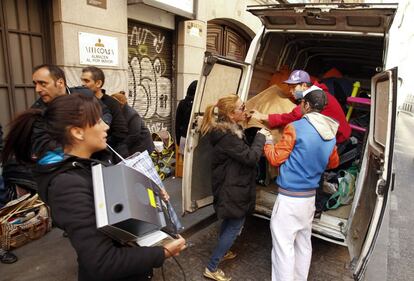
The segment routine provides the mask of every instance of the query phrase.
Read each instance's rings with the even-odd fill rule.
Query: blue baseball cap
[[[310,78],[309,74],[305,71],[301,70],[294,70],[290,75],[288,79],[289,80],[285,80],[284,83],[291,84],[310,83]]]

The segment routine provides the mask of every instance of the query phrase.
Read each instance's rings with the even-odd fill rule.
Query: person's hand
[[[180,235],[178,235],[178,238],[164,245],[164,250],[165,258],[168,258],[174,256],[178,256],[180,252],[186,248],[186,242],[184,238]]]
[[[160,196],[163,201],[169,201],[170,196],[169,195],[165,189],[164,188],[160,188]]]
[[[251,118],[254,118],[261,121],[267,121],[268,119],[268,115],[266,114],[260,113],[259,111],[255,110],[251,110],[249,113],[251,114]]]
[[[266,128],[263,128],[257,132],[260,133],[264,135],[266,139],[266,142],[273,142],[273,137],[270,131]]]
[[[265,136],[265,137],[271,135],[270,131],[266,128],[262,128],[257,132],[259,133]]]

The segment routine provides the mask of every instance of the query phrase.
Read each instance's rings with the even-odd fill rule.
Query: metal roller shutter
[[[129,76],[128,81],[128,102],[140,115],[144,120],[151,132],[156,132],[162,130],[167,130],[171,133],[172,125],[172,120],[173,82],[172,78],[173,74],[173,35],[171,31],[130,20],[128,22],[128,61],[129,67],[128,72]]]

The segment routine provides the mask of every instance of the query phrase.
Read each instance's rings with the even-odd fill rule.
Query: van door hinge
[[[384,179],[380,179],[377,185],[377,192],[376,190],[377,195],[383,195],[385,194],[386,186],[386,181]]]
[[[214,65],[217,61],[217,58],[212,55],[213,54],[209,52],[205,52],[205,56],[203,68],[203,74],[204,76],[208,76],[210,73]]]

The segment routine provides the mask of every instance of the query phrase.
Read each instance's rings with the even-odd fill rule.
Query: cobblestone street
[[[223,262],[220,267],[227,274],[232,277],[232,280],[254,281],[261,280],[271,280],[271,261],[270,257],[271,243],[271,239],[269,227],[269,221],[259,218],[251,217],[246,220],[245,228],[242,234],[237,240],[232,250],[239,255],[233,260]],[[349,260],[348,252],[345,247],[336,245],[317,239],[313,239],[313,254],[310,272],[308,280],[328,281],[335,280],[339,280],[348,281],[353,280],[351,272],[348,268]],[[184,269],[187,280],[208,280],[202,276],[202,273],[217,239],[218,221],[205,229],[195,234],[187,239],[191,245],[185,252],[180,255],[177,259]],[[164,265],[165,280],[172,281],[184,280],[182,273],[177,264],[172,259],[168,259]],[[163,281],[161,268],[155,272],[154,281]]]

